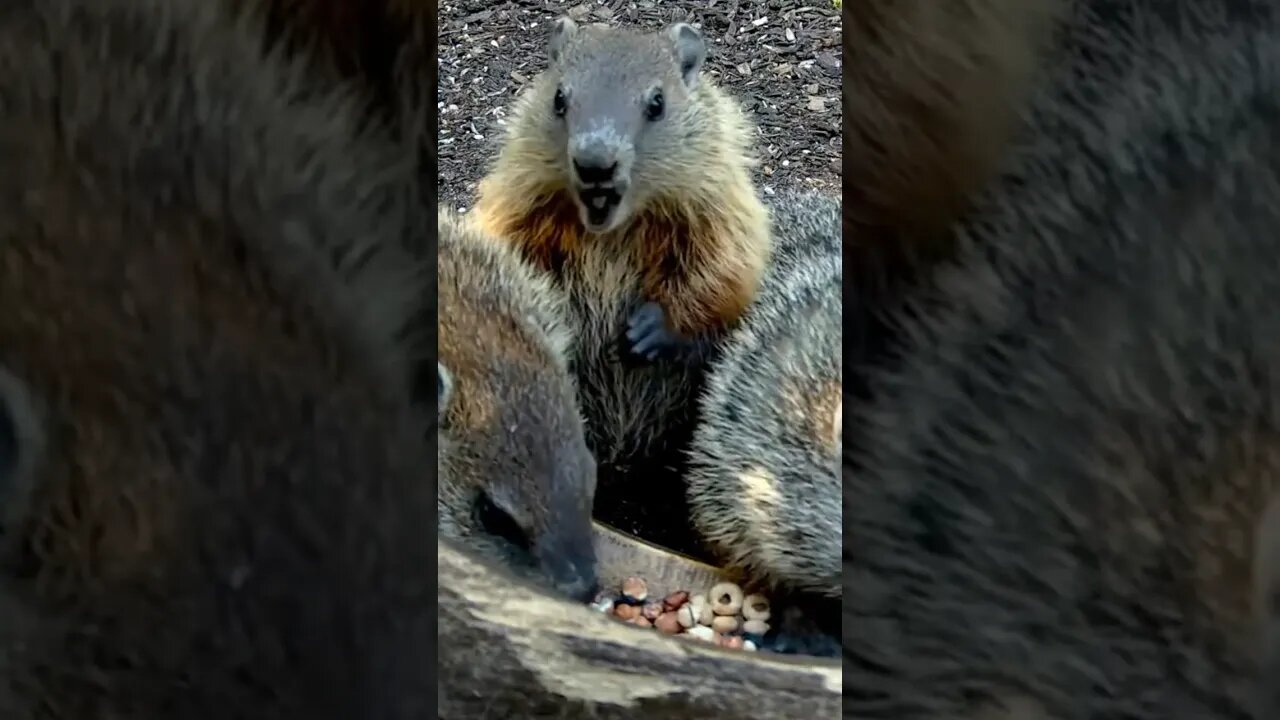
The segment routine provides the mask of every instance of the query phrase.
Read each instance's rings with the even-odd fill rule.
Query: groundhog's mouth
[[[622,196],[612,188],[583,188],[578,191],[579,200],[584,211],[584,220],[589,230],[598,231],[608,228],[615,210],[620,206]]]

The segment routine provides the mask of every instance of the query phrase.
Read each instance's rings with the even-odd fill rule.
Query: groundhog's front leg
[[[638,306],[628,318],[626,337],[631,344],[631,352],[652,362],[661,357],[691,364],[705,361],[717,345],[710,335],[687,337],[669,327],[666,312],[658,302],[648,301]]]

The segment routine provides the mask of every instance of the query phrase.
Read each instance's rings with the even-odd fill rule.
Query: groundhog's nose
[[[613,182],[618,165],[616,155],[608,150],[603,144],[597,143],[582,148],[574,154],[573,161],[574,169],[581,183],[589,186]]]
[[[549,546],[538,548],[535,552],[539,557],[542,568],[556,589],[565,595],[576,600],[590,601],[598,589],[598,582],[595,570],[595,558],[592,548],[565,544],[554,544]]]

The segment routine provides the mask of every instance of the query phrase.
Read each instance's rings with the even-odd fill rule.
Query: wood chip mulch
[[[439,171],[438,184],[441,201],[463,210],[469,207],[475,186],[498,146],[511,100],[546,64],[546,36],[554,19],[565,14],[580,22],[603,22],[654,30],[676,21],[687,21],[700,28],[710,43],[705,72],[742,102],[759,129],[755,151],[760,160],[754,177],[766,196],[782,188],[809,188],[833,194],[840,193],[841,141],[841,17],[831,0],[596,0],[592,1],[516,0],[496,2],[471,0],[439,4]]]

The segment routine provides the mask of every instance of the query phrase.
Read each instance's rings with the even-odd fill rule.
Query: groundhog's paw
[[[679,335],[666,327],[665,312],[657,302],[649,301],[640,305],[628,318],[626,336],[631,345],[631,353],[651,361],[657,360],[660,356],[672,354],[684,341]]]
[[[650,361],[664,359],[685,362],[692,362],[704,359],[710,350],[712,345],[707,338],[687,338],[667,327],[665,311],[657,302],[649,301],[642,304],[629,316],[626,336],[631,345],[630,349],[631,353]]]

